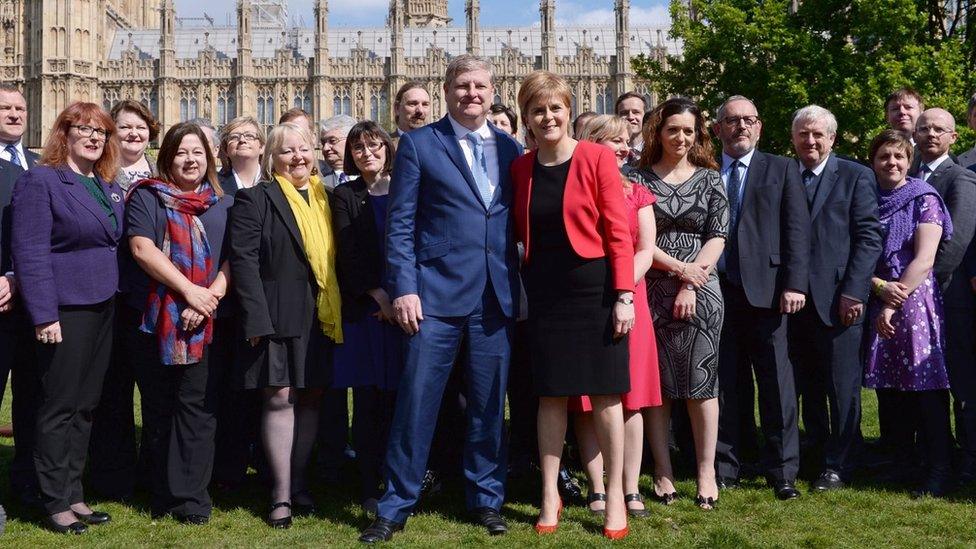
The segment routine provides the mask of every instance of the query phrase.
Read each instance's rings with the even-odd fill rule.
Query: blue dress
[[[352,322],[344,321],[343,326],[344,343],[334,348],[334,369],[333,388],[345,388],[374,386],[383,391],[395,391],[398,387],[403,367],[403,352],[406,336],[402,330],[396,325],[380,321],[371,314],[380,310],[378,304],[373,303],[369,314],[364,319]],[[385,249],[383,240],[385,236],[388,195],[377,196],[369,195],[379,240],[376,244],[381,250]]]

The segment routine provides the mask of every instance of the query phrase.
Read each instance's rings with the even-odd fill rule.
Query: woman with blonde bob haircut
[[[628,335],[634,321],[634,255],[621,176],[612,152],[600,144],[574,140],[570,135],[571,88],[564,79],[548,71],[534,71],[524,80],[517,100],[524,120],[539,147],[514,161],[511,170],[515,188],[514,211],[517,236],[526,249],[523,272],[528,302],[531,357],[534,390],[539,397],[538,440],[543,479],[542,502],[536,531],[543,535],[557,530],[561,507],[557,480],[566,427],[568,398],[588,395],[593,408],[595,429],[607,467],[607,498],[603,535],[616,540],[628,535],[626,508],[622,484],[622,464],[624,433],[621,395],[630,391]]]
[[[261,164],[266,145],[266,137],[258,121],[250,116],[242,116],[233,119],[221,129],[219,150],[222,168],[218,175],[222,189],[229,194],[234,194],[237,190],[257,185],[262,179],[262,173]]]
[[[276,529],[291,526],[292,506],[299,515],[314,512],[314,504],[306,483],[305,470],[317,430],[319,401],[323,390],[331,384],[331,344],[342,342],[339,293],[335,270],[335,251],[328,198],[317,174],[312,134],[306,126],[286,123],[272,129],[263,167],[267,180],[256,186],[238,191],[231,212],[231,270],[239,298],[244,337],[250,342],[251,356],[244,373],[245,388],[263,390],[262,438],[273,480],[272,503],[267,522]]]

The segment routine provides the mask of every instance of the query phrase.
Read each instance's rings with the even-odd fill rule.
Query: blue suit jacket
[[[68,305],[91,305],[105,301],[116,293],[118,286],[117,246],[122,236],[123,200],[121,188],[114,182],[105,187],[117,221],[115,228],[106,214],[80,181],[75,173],[66,167],[35,166],[19,177],[14,188],[12,204],[12,243],[13,263],[23,302],[35,326],[59,320],[58,307]],[[99,177],[99,184],[106,185]]]
[[[828,326],[841,325],[838,310],[841,293],[867,303],[870,291],[870,281],[882,249],[881,226],[878,219],[878,204],[875,177],[871,170],[859,164],[830,155],[824,168],[810,208],[811,226],[811,253],[809,271],[809,292],[812,303],[823,322]]]
[[[499,167],[499,186],[489,207],[485,207],[448,117],[401,136],[392,174],[386,241],[388,267],[386,275],[387,287],[393,299],[410,294],[419,294],[424,315],[455,317],[469,315],[480,302],[486,285],[490,282],[503,312],[510,317],[515,316],[518,302],[517,257],[511,213],[513,194],[510,166],[521,153],[521,147],[508,135],[489,125],[496,137]]]

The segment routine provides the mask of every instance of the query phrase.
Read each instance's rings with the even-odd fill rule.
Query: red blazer
[[[573,154],[563,197],[563,218],[569,240],[574,250],[581,258],[592,259],[609,256],[615,289],[622,291],[634,291],[634,250],[627,215],[621,174],[614,155],[607,146],[580,140]],[[531,151],[512,162],[511,172],[514,184],[514,210],[517,239],[525,245],[525,263],[531,261],[530,220],[529,216],[533,169],[537,152]]]

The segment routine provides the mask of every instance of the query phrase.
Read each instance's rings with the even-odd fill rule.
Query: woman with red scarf
[[[181,123],[171,128],[164,137],[158,158],[158,178],[141,180],[134,185],[127,198],[125,229],[132,257],[142,270],[145,304],[140,331],[145,334],[143,358],[136,363],[135,374],[142,398],[143,427],[148,433],[152,497],[151,510],[154,517],[170,514],[183,523],[202,524],[208,522],[212,505],[207,489],[212,472],[216,426],[216,392],[222,372],[216,371],[217,363],[208,364],[207,356],[219,303],[227,292],[229,267],[221,257],[230,198],[225,196],[217,182],[214,159],[202,130],[192,123]]]

